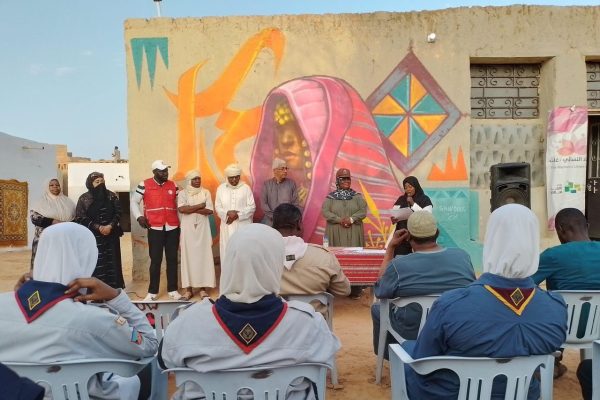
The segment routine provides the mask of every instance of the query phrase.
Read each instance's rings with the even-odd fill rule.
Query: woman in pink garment
[[[326,76],[312,76],[289,81],[271,91],[265,101],[259,130],[253,149],[250,168],[255,196],[259,196],[263,182],[271,177],[271,159],[278,157],[286,161],[288,168],[288,177],[295,181],[299,191],[300,202],[303,207],[304,240],[314,243],[321,243],[326,223],[320,212],[323,199],[334,189],[335,171],[342,167],[351,168],[357,191],[362,193],[370,206],[365,221],[366,246],[383,246],[385,240],[384,229],[388,229],[386,218],[374,214],[373,206],[380,210],[389,208],[397,197],[398,185],[385,152],[378,129],[366,105],[356,91],[346,82],[340,79]],[[257,210],[255,217],[261,218],[263,210]]]

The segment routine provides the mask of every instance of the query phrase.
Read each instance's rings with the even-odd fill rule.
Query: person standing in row
[[[33,270],[34,261],[40,236],[43,230],[49,226],[63,222],[69,222],[73,220],[75,216],[75,203],[69,198],[62,193],[61,187],[58,179],[52,178],[45,181],[43,188],[44,192],[38,202],[34,205],[30,211],[30,217],[35,229],[32,245],[31,270]]]
[[[76,209],[76,222],[86,227],[94,234],[98,250],[98,260],[92,276],[97,278],[113,288],[125,288],[122,269],[120,241],[123,231],[120,225],[121,207],[118,197],[114,192],[108,190],[105,185],[104,175],[99,172],[93,172],[86,178],[86,187],[88,191],[79,197]]]
[[[336,174],[336,190],[330,193],[327,197],[322,207],[322,213],[327,222],[325,234],[328,236],[330,246],[339,247],[363,247],[365,242],[363,228],[363,220],[366,216],[367,210],[367,206],[366,202],[361,194],[351,189],[351,176],[350,171],[346,168],[340,168]]]
[[[182,286],[187,289],[181,300],[188,300],[193,297],[193,287],[200,287],[200,297],[204,298],[209,296],[206,289],[215,287],[215,271],[212,250],[212,239],[209,216],[213,214],[213,205],[210,192],[201,186],[201,177],[198,171],[193,170],[188,172],[185,177],[187,184],[184,190],[180,191],[177,200],[181,223],[181,276]]]
[[[131,208],[131,214],[137,220],[141,227],[148,230],[148,241],[150,262],[150,279],[148,293],[143,301],[153,301],[157,299],[160,285],[160,276],[164,248],[167,264],[167,285],[169,298],[173,300],[180,300],[181,296],[178,292],[178,276],[177,269],[180,227],[180,223],[177,211],[177,197],[178,189],[175,183],[169,179],[168,166],[161,160],[157,160],[152,163],[153,177],[140,182],[132,195]],[[144,202],[144,212],[142,213],[140,206],[142,201]]]
[[[240,181],[241,175],[241,168],[236,164],[230,164],[224,171],[227,181],[221,184],[217,189],[215,203],[215,211],[221,220],[220,229],[220,257],[224,256],[229,238],[242,226],[251,224],[254,212],[256,208],[252,191],[246,183]]]
[[[424,192],[417,178],[413,176],[408,176],[403,181],[404,194],[398,198],[394,204],[394,208],[405,208],[409,207],[413,212],[422,210],[432,212],[433,205],[429,197]],[[403,241],[396,247],[394,255],[404,255],[412,253],[412,249],[409,241]],[[396,224],[395,231],[407,228],[407,219],[399,220],[393,217],[391,218],[392,224]]]
[[[264,216],[262,222],[272,227],[273,221],[273,213],[276,207],[281,204],[288,203],[293,205],[299,208],[299,202],[298,193],[295,182],[291,179],[287,178],[288,170],[286,162],[279,158],[275,158],[272,165],[273,171],[273,178],[264,181],[260,197],[260,203]]]

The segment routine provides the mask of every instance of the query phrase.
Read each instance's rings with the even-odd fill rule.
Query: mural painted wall
[[[470,92],[469,63],[475,57],[514,56],[529,51],[539,54],[556,54],[556,40],[527,49],[527,42],[508,50],[496,41],[487,47],[476,47],[493,36],[514,35],[502,20],[528,19],[523,30],[542,31],[542,17],[554,18],[549,8],[514,7],[449,10],[423,13],[305,16],[243,17],[188,19],[129,20],[124,24],[128,79],[128,107],[132,185],[151,175],[150,164],[154,159],[163,159],[172,165],[172,177],[179,181],[189,169],[200,169],[203,185],[214,195],[219,184],[224,181],[223,168],[234,161],[241,165],[244,179],[258,196],[264,180],[272,176],[271,163],[274,156],[287,160],[290,177],[297,181],[304,210],[305,239],[320,244],[325,223],[319,212],[326,194],[333,189],[336,169],[347,166],[353,173],[353,188],[364,195],[368,204],[365,232],[367,246],[381,247],[392,228],[387,211],[403,191],[399,184],[408,174],[417,176],[433,201],[444,245],[465,247],[479,266],[481,254],[482,203],[490,194],[470,182],[469,158],[471,145]],[[134,275],[146,270],[145,232],[134,229]],[[426,36],[435,31],[440,40],[428,44]],[[552,105],[560,96],[555,93],[546,102]],[[255,221],[260,219],[263,211],[257,210]],[[568,15],[574,9],[559,9]],[[531,23],[530,18],[539,19],[539,24]]]

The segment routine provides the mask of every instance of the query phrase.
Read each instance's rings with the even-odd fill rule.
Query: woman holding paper
[[[397,199],[394,205],[394,209],[410,209],[412,212],[422,210],[432,212],[433,205],[429,197],[424,192],[417,178],[413,176],[408,176],[403,181],[403,186],[405,193]],[[403,255],[412,253],[412,249],[408,241],[405,241],[396,247],[394,255]],[[408,217],[404,218],[401,216],[398,218],[392,216],[391,221],[397,225],[395,230],[406,229]]]

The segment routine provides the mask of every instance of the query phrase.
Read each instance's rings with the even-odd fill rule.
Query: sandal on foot
[[[203,299],[207,297],[209,297],[209,295],[205,290],[201,290],[199,294],[200,294],[201,299]]]
[[[188,301],[193,297],[193,293],[191,291],[187,291],[182,295],[180,300],[184,301]]]

